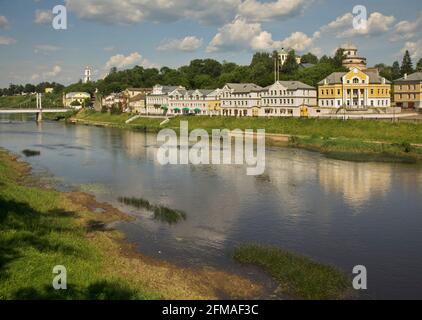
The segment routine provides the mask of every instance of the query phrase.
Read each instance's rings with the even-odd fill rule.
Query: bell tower
[[[84,74],[84,83],[92,82],[91,81],[92,71],[90,67],[87,66],[85,69]]]

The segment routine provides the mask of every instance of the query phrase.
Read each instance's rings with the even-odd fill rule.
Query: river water
[[[33,165],[34,173],[52,177],[58,188],[67,189],[79,188],[95,194],[98,200],[108,202],[136,217],[135,221],[115,225],[146,255],[163,259],[185,266],[214,266],[228,271],[241,273],[242,269],[232,260],[231,253],[236,245],[253,242],[278,246],[310,257],[320,262],[332,264],[351,274],[354,266],[365,265],[368,271],[368,297],[373,298],[422,298],[422,169],[416,166],[399,164],[357,163],[328,159],[318,153],[286,148],[267,147],[265,175],[248,177],[244,166],[183,165],[163,166],[156,161],[157,144],[156,135],[108,128],[68,125],[52,122],[37,124],[33,121],[0,121],[0,146],[20,155],[23,149],[41,150],[40,157],[24,158]],[[186,211],[187,220],[171,226],[153,219],[151,213],[122,205],[117,200],[119,196],[144,198],[154,203]]]

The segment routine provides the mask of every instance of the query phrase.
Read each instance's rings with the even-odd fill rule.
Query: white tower
[[[84,76],[84,83],[87,83],[91,81],[91,79],[92,71],[90,67],[86,67],[85,69]]]

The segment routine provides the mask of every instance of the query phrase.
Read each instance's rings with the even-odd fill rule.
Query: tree
[[[70,105],[70,106],[74,107],[78,107],[81,106],[80,102],[77,100],[75,100],[71,102]]]
[[[319,62],[322,63],[331,63],[329,64],[333,63],[333,59],[327,56],[328,55],[323,55],[320,60]]]
[[[343,61],[345,58],[344,49],[341,48],[337,49],[337,50],[333,59],[333,63],[335,67],[341,67],[343,65]]]
[[[392,66],[392,79],[395,80],[401,77],[401,74],[400,65],[398,61],[395,61]]]
[[[86,98],[82,103],[82,107],[85,108],[91,107],[92,105],[91,99],[90,98]]]
[[[318,57],[315,55],[311,53],[307,53],[301,57],[301,62],[304,63],[317,64],[318,62]]]
[[[384,64],[382,63],[373,66],[379,70],[380,77],[381,76],[391,81],[394,80],[392,76],[392,67]]]
[[[299,67],[296,60],[296,55],[294,50],[290,50],[288,54],[287,58],[284,64],[281,69],[282,73],[288,74],[292,74],[297,71]]]
[[[255,53],[251,62],[250,67],[252,82],[253,82],[261,86],[266,86],[272,84],[274,80],[273,78],[274,64],[272,56],[268,53]]]
[[[117,67],[114,67],[110,68],[109,74],[111,74],[109,75],[113,74],[117,73]]]
[[[418,61],[416,69],[418,72],[422,72],[422,58]]]
[[[407,49],[404,55],[401,67],[401,75],[404,76],[405,74],[409,74],[413,73],[413,64],[411,59],[410,54],[408,50]]]

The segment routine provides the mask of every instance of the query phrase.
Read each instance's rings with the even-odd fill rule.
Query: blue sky
[[[37,83],[41,81],[56,81],[66,84],[77,81],[82,75],[84,67],[88,65],[92,67],[96,78],[103,77],[112,65],[122,69],[138,65],[159,67],[164,66],[177,67],[187,63],[194,58],[211,58],[248,64],[254,51],[271,51],[277,48],[286,47],[294,48],[300,53],[313,52],[318,55],[331,54],[339,45],[350,42],[358,46],[361,55],[367,57],[370,65],[382,62],[391,64],[394,60],[401,59],[404,49],[409,49],[415,61],[422,57],[422,1],[418,0],[345,0],[339,1],[327,0],[156,0],[0,0],[0,88],[12,83]],[[68,24],[67,30],[55,30],[52,26],[52,8],[57,5],[66,5]],[[367,28],[360,30],[354,30],[352,9],[357,5],[363,5],[367,9],[368,19]]]

